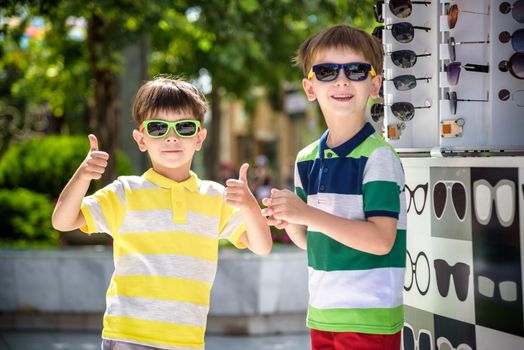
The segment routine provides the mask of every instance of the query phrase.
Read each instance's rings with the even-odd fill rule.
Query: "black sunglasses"
[[[464,65],[460,62],[453,62],[445,65],[445,70],[447,73],[447,77],[449,85],[458,85],[461,69],[462,68],[468,71],[487,73],[489,72],[489,65],[464,64]]]
[[[414,26],[410,23],[406,22],[401,22],[382,26],[376,26],[372,34],[374,36],[381,40],[383,36],[383,29],[391,30],[394,38],[399,42],[404,43],[408,43],[412,41],[414,37],[414,29],[424,30],[427,32],[432,29],[428,27]]]
[[[393,103],[390,107],[393,114],[396,118],[404,122],[413,119],[413,118],[415,114],[415,109],[422,109],[431,108],[431,106],[424,106],[416,107],[412,104],[409,102],[395,102],[397,103]]]
[[[457,101],[464,102],[488,102],[488,99],[458,99],[455,91],[451,92],[446,92],[446,99],[449,100],[450,104],[450,110],[451,114],[455,115],[457,110]]]
[[[506,31],[501,32],[499,35],[499,41],[502,43],[506,43],[510,41],[511,39],[511,44],[513,48],[516,52],[520,52],[524,51],[524,28],[516,30],[513,34],[511,34]]]
[[[506,2],[501,3],[499,7],[500,12],[504,14],[511,12],[512,16],[516,21],[520,23],[524,23],[524,0],[517,0],[512,6],[510,3]]]
[[[411,15],[412,11],[412,5],[415,4],[422,4],[426,6],[430,5],[432,1],[421,1],[401,0],[390,0],[389,3],[389,8],[392,13],[396,16],[401,18],[405,18]]]
[[[456,45],[469,44],[484,44],[489,43],[489,39],[488,41],[470,41],[456,42],[454,38],[455,37],[450,37],[447,42],[448,44],[449,53],[451,61],[455,61],[456,59],[456,52],[455,47]]]
[[[341,64],[329,63],[325,63],[314,65],[310,70],[308,77],[310,80],[314,75],[319,81],[326,82],[333,81],[337,79],[340,70],[343,69],[346,77],[352,81],[362,81],[368,78],[368,74],[372,77],[376,76],[376,72],[370,63],[353,62],[351,63]]]
[[[420,80],[426,80],[428,84],[431,77],[416,78],[414,75],[401,75],[389,80],[384,80],[387,81],[393,81],[395,88],[400,91],[407,91],[412,89],[416,87],[417,85],[417,81]]]
[[[517,52],[511,56],[509,60],[504,60],[499,63],[499,70],[506,73],[509,69],[510,74],[514,77],[518,79],[524,79],[524,52]]]
[[[391,52],[385,54],[390,55],[392,60],[394,64],[402,68],[409,68],[414,66],[417,61],[417,57],[422,57],[431,56],[431,53],[419,54],[418,56],[413,50],[399,50]]]

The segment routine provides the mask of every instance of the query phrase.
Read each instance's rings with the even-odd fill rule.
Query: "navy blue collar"
[[[367,121],[366,124],[351,138],[342,144],[334,148],[330,149],[327,144],[327,140],[329,133],[329,129],[326,130],[320,139],[319,156],[323,160],[325,153],[326,150],[330,150],[334,152],[338,157],[345,157],[353,151],[357,147],[367,138],[371,135],[375,133],[374,127]]]

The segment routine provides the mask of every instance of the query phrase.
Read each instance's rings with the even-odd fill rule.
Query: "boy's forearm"
[[[256,254],[261,255],[265,255],[269,254],[272,248],[272,242],[270,230],[265,218],[261,213],[257,203],[256,204],[247,208],[241,209],[241,214],[246,225],[246,233],[248,244],[248,248]]]
[[[60,231],[70,231],[85,225],[85,220],[80,210],[82,201],[88,190],[90,184],[90,180],[81,179],[77,171],[70,180],[61,193],[57,201],[52,217],[52,224],[54,228]]]
[[[285,230],[288,235],[294,244],[298,247],[302,249],[306,250],[307,246],[307,233],[306,235],[307,228],[306,226],[295,224],[288,224]]]

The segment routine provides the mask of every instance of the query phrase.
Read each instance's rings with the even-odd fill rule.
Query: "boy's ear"
[[[309,101],[313,101],[317,98],[316,97],[311,80],[304,78],[302,81],[303,88]]]
[[[197,133],[196,138],[196,150],[199,151],[201,150],[203,143],[207,135],[207,129],[203,128]]]
[[[374,99],[378,98],[381,85],[382,85],[382,75],[378,75],[374,77],[373,76],[371,83],[372,84],[369,96],[373,99]]]
[[[137,144],[140,151],[142,152],[146,152],[147,150],[147,148],[144,141],[144,134],[140,131],[136,129],[134,129],[133,132],[133,137]]]

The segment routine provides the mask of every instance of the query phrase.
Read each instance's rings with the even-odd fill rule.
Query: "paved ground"
[[[100,334],[97,332],[66,332],[30,331],[0,331],[0,350],[100,350]],[[271,336],[253,336],[249,337],[241,336],[228,336],[208,335],[206,338],[206,350],[304,350],[309,349],[309,338],[308,334],[291,334],[293,335]]]

